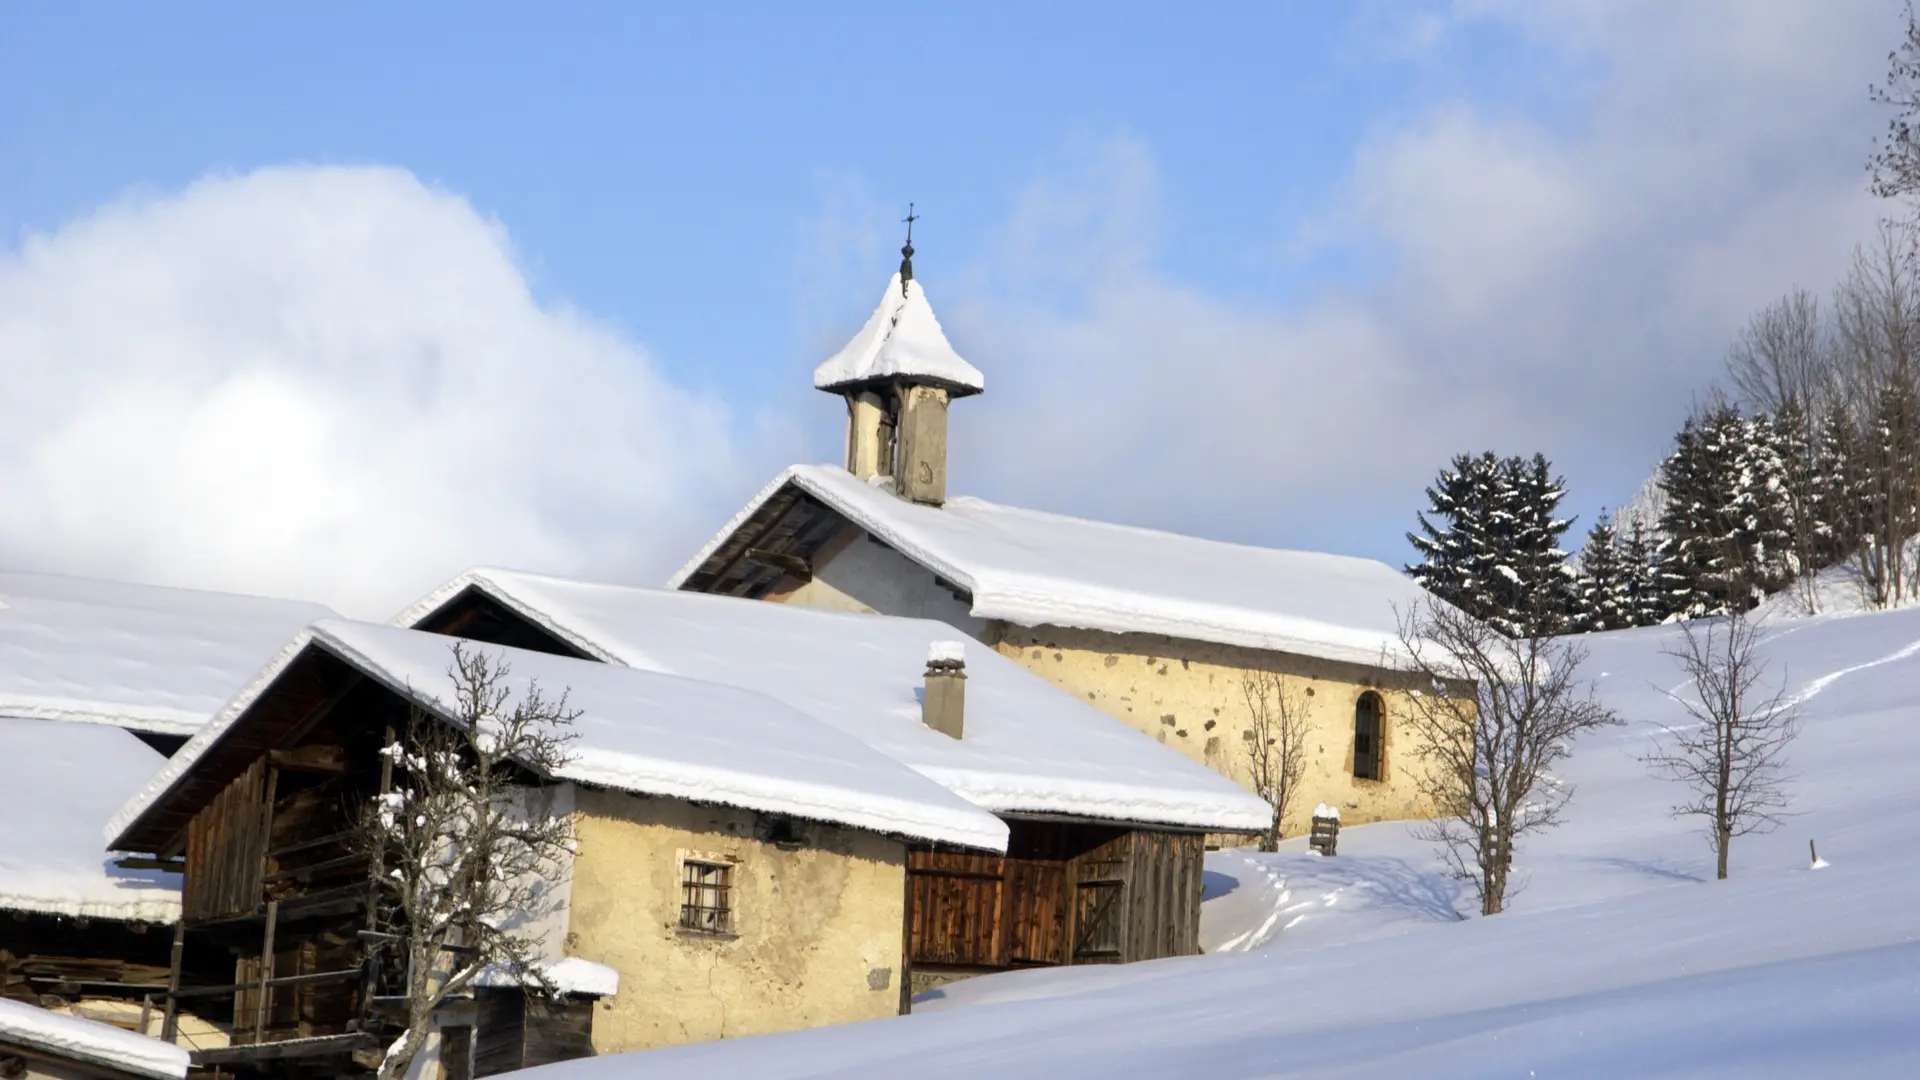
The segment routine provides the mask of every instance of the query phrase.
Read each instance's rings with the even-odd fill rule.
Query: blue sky
[[[173,190],[206,173],[285,163],[396,164],[461,195],[508,227],[539,291],[609,319],[646,344],[676,376],[728,387],[803,365],[810,318],[857,324],[893,251],[872,252],[833,312],[798,309],[794,297],[821,269],[820,220],[857,199],[862,226],[880,210],[919,205],[923,272],[934,281],[983,258],[983,237],[1005,218],[1020,190],[1073,142],[1126,133],[1154,148],[1167,207],[1158,259],[1171,276],[1254,303],[1275,304],[1364,265],[1364,252],[1342,245],[1304,253],[1297,226],[1332,203],[1357,144],[1373,123],[1427,91],[1499,96],[1501,83],[1528,79],[1526,53],[1494,28],[1472,28],[1442,62],[1405,53],[1366,35],[1422,11],[1353,13],[1341,4],[1224,5],[1198,18],[1163,5],[1059,4],[689,6],[653,10],[634,5],[336,5],[325,18],[255,5],[99,10],[48,5],[17,12],[0,69],[10,163],[0,178],[0,224],[8,234],[50,230],[131,189]],[[742,299],[756,306],[754,319],[737,319]]]
[[[905,203],[917,203],[920,274],[958,347],[989,375],[989,394],[956,418],[956,482],[985,496],[1230,538],[1402,559],[1421,484],[1455,450],[1547,451],[1569,472],[1579,513],[1630,495],[1745,312],[1796,283],[1824,289],[1872,217],[1858,167],[1878,123],[1863,98],[1895,29],[1891,4],[1863,1],[1797,11],[1787,5],[1463,4],[1030,5],[331,5],[323,11],[202,3],[183,9],[41,5],[12,11],[0,51],[0,279],[66,297],[96,320],[129,308],[55,257],[122,207],[155,222],[197,185],[291,167],[313,182],[297,201],[359,169],[397,170],[410,185],[463,202],[481,227],[505,231],[504,259],[542,315],[582,319],[613,335],[683,413],[713,409],[695,488],[663,487],[687,518],[622,556],[614,540],[516,547],[443,527],[400,576],[425,583],[441,565],[499,557],[649,580],[787,459],[835,454],[838,413],[805,389],[810,366],[864,319],[895,261]],[[184,533],[169,554],[68,547],[0,535],[0,557],[54,568],[234,585],[252,582],[205,571]],[[509,492],[544,534],[632,531],[649,504],[555,503],[550,476]],[[294,344],[267,360],[219,357],[221,378],[260,363],[297,381],[321,367]],[[401,257],[369,247],[364,265],[331,251],[299,276],[374,274]],[[127,225],[129,252],[178,254],[180,229]],[[124,360],[54,345],[38,366],[113,369]],[[378,364],[329,389],[384,410]],[[205,354],[228,328],[196,323],[178,350]],[[42,395],[56,412],[90,408],[79,383]],[[312,466],[344,491],[360,482],[323,458]],[[247,287],[293,272],[247,265]],[[203,192],[209,229],[220,229],[219,192]],[[268,575],[260,588],[336,588]]]

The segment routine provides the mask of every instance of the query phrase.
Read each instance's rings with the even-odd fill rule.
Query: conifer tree
[[[1627,567],[1614,526],[1603,511],[1587,534],[1581,553],[1577,582],[1576,627],[1583,631],[1606,631],[1634,626],[1634,607]]]
[[[1663,543],[1652,534],[1641,521],[1635,520],[1620,545],[1618,555],[1626,597],[1628,626],[1648,626],[1662,622],[1676,611],[1670,596],[1676,584],[1669,580],[1664,568]]]
[[[1669,542],[1666,573],[1675,584],[1675,610],[1690,616],[1750,609],[1761,597],[1788,584],[1796,571],[1793,516],[1784,467],[1770,421],[1743,417],[1735,408],[1722,407],[1687,422],[1676,436],[1674,453],[1662,464],[1660,482],[1668,497],[1660,528]]]
[[[1407,537],[1424,559],[1406,571],[1431,593],[1513,637],[1554,632],[1564,629],[1574,603],[1573,576],[1559,542],[1571,521],[1556,516],[1566,488],[1542,456],[1500,458],[1489,451],[1477,456],[1459,454],[1428,489],[1429,509],[1417,515],[1421,532]]]
[[[1426,491],[1430,509],[1417,515],[1420,532],[1407,537],[1423,560],[1406,568],[1410,576],[1429,592],[1449,604],[1484,619],[1498,608],[1489,583],[1495,579],[1502,545],[1497,535],[1506,507],[1497,493],[1499,462],[1492,452],[1479,455],[1458,454]]]

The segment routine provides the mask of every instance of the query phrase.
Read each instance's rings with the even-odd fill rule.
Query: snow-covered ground
[[[1685,690],[1664,650],[1679,631],[1666,626],[1589,637],[1589,673],[1628,724],[1584,739],[1559,779],[1577,787],[1564,827],[1529,842],[1520,855],[1525,887],[1498,918],[1461,917],[1475,905],[1403,823],[1345,829],[1338,858],[1320,859],[1294,840],[1275,856],[1233,851],[1210,855],[1202,941],[1213,955],[1118,967],[1062,969],[974,979],[928,996],[909,1018],[556,1065],[577,1080],[683,1075],[690,1071],[769,1078],[886,1075],[1028,1077],[1516,1077],[1920,1075],[1920,720],[1920,609],[1772,622],[1764,646],[1776,672],[1802,700],[1806,727],[1793,751],[1795,813],[1778,832],[1735,842],[1732,880],[1718,883],[1698,821],[1670,818],[1673,786],[1648,776],[1639,760],[1662,725],[1681,722],[1670,692]],[[1809,868],[1808,839],[1830,866]]]

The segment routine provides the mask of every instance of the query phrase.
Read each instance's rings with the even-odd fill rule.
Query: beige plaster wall
[[[755,815],[749,811],[583,789],[578,792],[577,840],[567,952],[614,967],[622,978],[617,996],[600,1001],[593,1021],[593,1044],[598,1054],[805,1028],[894,1015],[898,1009],[903,920],[905,847],[902,842],[862,831],[801,822],[802,847],[789,851],[755,838]],[[732,862],[734,935],[719,937],[680,930],[681,858],[687,855]]]
[[[1431,810],[1413,782],[1419,763],[1404,723],[1407,698],[1392,672],[1313,658],[1167,637],[1051,627],[1028,628],[995,623],[984,636],[999,652],[1118,719],[1249,787],[1246,733],[1250,724],[1243,685],[1249,671],[1269,670],[1302,684],[1307,693],[1310,756],[1299,797],[1294,800],[1283,832],[1290,836],[1305,832],[1312,808],[1322,800],[1340,808],[1344,824],[1429,816]],[[1382,779],[1366,780],[1352,777],[1354,709],[1361,693],[1379,691],[1384,705]]]
[[[988,623],[971,615],[968,604],[939,583],[935,575],[887,546],[869,539],[864,531],[848,525],[814,558],[813,579],[802,584],[786,577],[765,599],[816,608],[932,619],[944,622],[978,638]]]

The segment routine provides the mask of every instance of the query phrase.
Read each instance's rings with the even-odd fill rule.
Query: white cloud
[[[532,297],[504,232],[461,199],[394,169],[280,168],[201,181],[178,195],[132,197],[0,255],[0,565],[323,599],[350,613],[380,617],[468,563],[493,562],[651,583],[669,570],[728,509],[732,491],[751,481],[737,469],[724,409],[669,385],[640,348],[578,313]]]
[[[1446,40],[1490,21],[1521,37],[1541,72],[1571,73],[1527,102],[1446,95],[1381,123],[1356,154],[1343,203],[1299,233],[1383,256],[1385,270],[1368,283],[1261,306],[1210,295],[1155,271],[1150,242],[1158,212],[1149,147],[1122,136],[1033,185],[981,284],[942,310],[990,381],[987,397],[956,409],[956,484],[1012,501],[1263,542],[1324,545],[1394,558],[1432,472],[1454,451],[1547,452],[1570,475],[1576,512],[1627,497],[1660,454],[1694,392],[1715,377],[1728,339],[1750,312],[1798,283],[1825,288],[1881,210],[1865,193],[1864,155],[1881,122],[1865,97],[1899,28],[1892,3],[1760,4],[1729,3],[1470,4],[1383,50],[1433,49],[1424,65],[1465,62]],[[1075,268],[1035,273],[1034,251],[1072,251]]]

